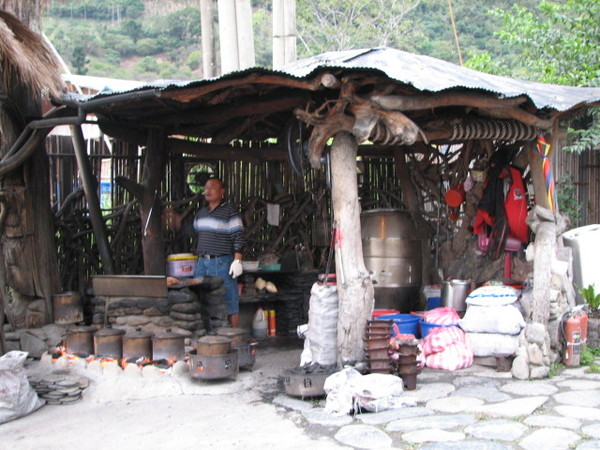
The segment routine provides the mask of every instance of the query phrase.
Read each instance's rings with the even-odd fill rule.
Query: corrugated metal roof
[[[415,54],[395,49],[383,47],[379,48],[352,50],[325,53],[295,62],[277,71],[259,67],[228,73],[216,78],[192,81],[170,80],[160,80],[126,91],[102,92],[90,98],[149,89],[155,89],[160,91],[181,89],[204,85],[226,79],[242,78],[253,73],[266,73],[297,78],[309,78],[319,72],[326,70],[338,69],[348,73],[354,71],[374,70],[382,73],[391,79],[411,86],[420,91],[432,93],[450,90],[473,90],[489,92],[504,98],[509,98],[527,95],[538,110],[547,108],[559,111],[566,111],[580,105],[600,103],[600,88],[573,87],[533,82],[491,75],[428,56]]]
[[[391,79],[408,84],[421,91],[437,92],[457,88],[463,88],[488,91],[508,98],[527,95],[538,109],[549,108],[564,112],[579,104],[600,102],[600,88],[591,88],[573,87],[533,82],[487,74],[428,56],[415,54],[391,48],[376,48],[325,53],[299,61],[288,66],[283,70],[298,77],[305,77],[324,67],[347,69],[375,69],[383,72]]]

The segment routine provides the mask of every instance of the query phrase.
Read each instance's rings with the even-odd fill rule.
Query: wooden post
[[[213,14],[214,0],[200,0],[201,16],[202,59],[203,67],[203,78],[211,78],[215,76],[214,45],[213,20]]]
[[[255,66],[255,53],[253,35],[251,0],[236,0],[235,9],[237,29],[238,64],[240,69],[243,69]]]
[[[144,275],[165,275],[166,271],[164,257],[164,241],[162,235],[162,207],[159,190],[164,170],[166,158],[166,135],[161,130],[151,130],[148,135],[148,141],[144,163],[141,186],[142,190],[140,198],[140,216],[142,220],[142,246],[144,265]]]
[[[367,321],[370,317],[374,304],[374,291],[372,282],[364,264],[361,238],[360,217],[360,206],[358,201],[357,172],[356,158],[357,154],[357,142],[353,135],[346,132],[339,132],[335,136],[331,151],[332,193],[333,215],[337,230],[335,252],[337,285],[339,298],[338,345],[338,364],[350,363],[362,360],[364,356],[363,341]]]
[[[272,32],[272,61],[273,69],[280,69],[285,63],[285,41],[284,8],[284,0],[273,0],[272,11],[272,19],[273,23]]]

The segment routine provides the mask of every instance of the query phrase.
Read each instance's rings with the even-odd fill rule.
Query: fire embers
[[[59,405],[70,404],[79,401],[82,397],[82,391],[89,386],[89,379],[84,377],[71,374],[69,370],[55,370],[49,373],[38,375],[33,375],[29,380],[30,384],[40,397],[45,400],[49,405]]]

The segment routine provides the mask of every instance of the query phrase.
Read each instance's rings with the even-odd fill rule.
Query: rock
[[[26,332],[21,334],[20,342],[20,346],[22,350],[28,353],[30,357],[36,358],[40,358],[48,350],[47,345],[45,340],[38,337],[28,332]]]
[[[539,323],[531,323],[526,325],[525,332],[525,336],[528,342],[537,344],[541,346],[544,342],[546,335],[546,330],[543,324]]]
[[[514,377],[518,379],[524,380],[529,378],[530,372],[528,362],[526,358],[522,356],[518,356],[514,359],[511,372]]]
[[[537,379],[547,378],[548,377],[549,369],[547,366],[532,366],[530,369],[530,378]]]
[[[527,349],[528,357],[530,363],[536,365],[540,365],[544,362],[542,362],[543,358],[543,354],[540,348],[537,344],[531,344],[528,345]]]
[[[200,304],[196,302],[191,302],[193,303],[177,303],[172,305],[171,308],[171,312],[186,313],[188,314],[195,313],[199,312],[201,308]]]
[[[200,314],[189,314],[173,311],[168,315],[172,318],[176,320],[187,321],[191,322],[192,321],[200,320],[202,318]]]

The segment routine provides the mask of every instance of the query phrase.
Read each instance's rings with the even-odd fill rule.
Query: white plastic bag
[[[402,379],[394,375],[388,374],[375,374],[361,375],[356,369],[349,367],[330,375],[325,381],[324,388],[327,394],[325,412],[336,415],[345,415],[353,412],[359,412],[363,410],[377,412],[407,406],[414,406],[415,402],[411,400],[408,401],[402,398],[404,388]]]
[[[501,355],[515,355],[519,346],[518,335],[512,335],[492,333],[465,333],[467,343],[473,352],[474,356],[483,357]]]
[[[24,363],[28,353],[20,351],[11,351],[0,358],[0,424],[10,421],[29,414],[44,405],[45,401],[39,398],[34,390],[29,383],[24,367]]]

